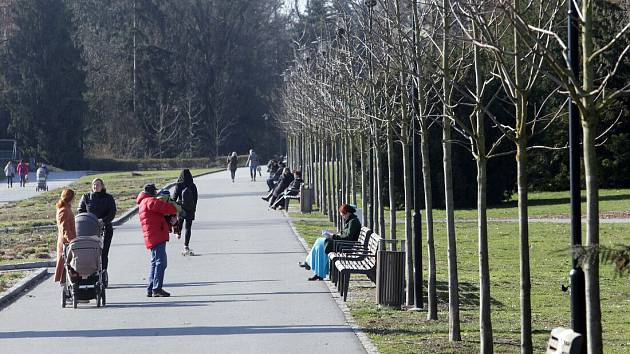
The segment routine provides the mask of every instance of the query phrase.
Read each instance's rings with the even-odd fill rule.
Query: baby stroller
[[[64,261],[66,277],[66,284],[62,291],[62,307],[65,307],[68,302],[72,303],[74,308],[77,308],[77,304],[82,301],[96,299],[96,307],[106,306],[106,296],[105,287],[103,283],[102,274],[101,254],[102,250],[102,236],[103,226],[96,216],[90,213],[82,213],[75,216],[75,221],[77,237],[68,244],[64,246]]]
[[[38,168],[36,172],[37,182],[36,191],[48,191],[47,180],[47,172],[44,168],[40,167],[41,168]]]

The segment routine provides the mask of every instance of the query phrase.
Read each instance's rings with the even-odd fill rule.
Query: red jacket
[[[176,208],[172,205],[143,192],[141,192],[137,198],[137,204],[139,204],[139,216],[143,231],[145,243],[145,246],[150,249],[161,243],[169,240],[169,232],[170,226],[164,217],[165,215],[176,214],[177,212]]]
[[[24,176],[28,174],[28,165],[25,163],[20,162],[17,166],[17,172],[19,176]]]

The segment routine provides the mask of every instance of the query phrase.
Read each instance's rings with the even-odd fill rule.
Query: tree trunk
[[[454,219],[453,185],[452,178],[451,130],[450,103],[450,76],[449,47],[448,36],[450,25],[449,12],[450,4],[450,0],[443,0],[442,6],[443,14],[442,63],[442,67],[444,74],[442,82],[443,86],[443,112],[444,116],[443,123],[443,162],[446,216],[446,223],[448,243],[447,252],[448,256],[449,292],[449,341],[461,341],[459,307],[458,276],[456,238]]]
[[[479,268],[480,284],[480,353],[487,354],[493,353],[493,340],[490,307],[490,285],[489,268],[488,251],[487,228],[486,201],[486,166],[487,162],[484,157],[477,157],[477,165],[478,217]]]
[[[429,133],[427,130],[425,117],[420,119],[421,145],[422,167],[425,208],[425,218],[427,238],[428,258],[428,282],[427,301],[428,305],[427,320],[438,320],[437,301],[436,259],[435,254],[434,235],[432,205],[432,197],[431,174],[429,150]]]
[[[373,227],[368,224],[369,215],[368,212],[369,212],[367,196],[366,174],[366,170],[368,170],[366,163],[365,142],[363,135],[359,135],[359,151],[360,157],[361,189],[361,203],[363,224],[369,227]]]
[[[387,158],[388,166],[389,212],[389,221],[390,239],[396,239],[396,203],[395,198],[394,157],[394,152],[393,129],[391,120],[389,120],[387,124]]]
[[[401,130],[402,149],[403,159],[404,187],[405,211],[405,223],[406,257],[407,278],[406,287],[406,304],[413,307],[414,301],[414,273],[413,250],[413,237],[411,211],[413,204],[413,186],[412,165],[409,148],[410,146],[406,113],[406,109],[403,109],[403,122]]]
[[[584,109],[582,116],[583,150],[587,205],[586,216],[586,247],[599,247],[599,232],[598,163],[595,148],[595,141],[597,136],[598,114],[595,110],[595,103],[592,96],[582,97],[582,105]],[[584,265],[585,280],[587,339],[587,353],[592,354],[601,354],[603,350],[599,277],[599,258],[597,254],[591,261]],[[593,1],[583,0],[582,5],[582,15],[583,19],[582,34],[582,79],[583,91],[590,94],[595,89],[594,82],[593,62],[589,59],[593,52]]]
[[[528,196],[527,173],[527,162],[526,137],[521,137],[521,139],[517,144],[517,176],[518,194],[519,226],[519,236],[520,241],[519,245],[520,255],[520,292],[521,322],[521,353],[528,354],[533,352],[532,344],[531,321],[531,286],[529,246],[528,215]]]

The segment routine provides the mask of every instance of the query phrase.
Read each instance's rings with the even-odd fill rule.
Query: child
[[[166,189],[161,189],[156,198],[166,202],[174,206],[177,211],[177,215],[164,215],[169,225],[171,225],[171,231],[176,234],[178,239],[182,238],[181,237],[181,223],[178,222],[179,218],[183,211],[180,205],[173,200],[170,196],[170,191]]]

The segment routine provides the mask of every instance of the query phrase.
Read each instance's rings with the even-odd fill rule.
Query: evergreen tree
[[[87,110],[83,96],[86,87],[80,48],[74,42],[75,28],[72,22],[72,15],[62,0],[19,0],[14,6],[16,31],[8,42],[3,60],[6,85],[3,97],[10,116],[9,131],[17,138],[20,148],[25,155],[37,156],[58,166],[67,167],[77,166],[81,161],[83,153],[82,139],[83,135],[82,129]]]

